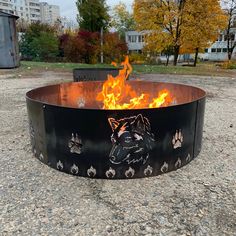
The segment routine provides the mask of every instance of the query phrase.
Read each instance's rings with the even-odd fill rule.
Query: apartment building
[[[40,21],[41,22],[50,24],[54,24],[59,17],[60,19],[60,10],[59,6],[53,5],[49,5],[49,4],[45,2],[41,2],[38,0],[0,0],[0,10],[7,13],[14,14],[20,17],[20,20],[25,22],[27,23],[31,23]]]
[[[13,14],[14,14],[13,4],[13,0],[0,0],[0,10],[6,13]]]
[[[78,24],[74,21],[66,17],[61,17],[60,20],[63,30],[74,30],[78,28]]]
[[[28,6],[29,18],[29,19],[31,23],[41,21],[41,17],[40,6],[39,0],[26,0],[26,6]]]
[[[40,2],[41,19],[41,22],[44,23],[50,24],[52,25],[56,23],[60,18],[60,10],[59,6],[55,5],[50,5],[46,2]]]

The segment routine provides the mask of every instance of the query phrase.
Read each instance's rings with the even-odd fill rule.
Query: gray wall
[[[14,15],[13,17],[9,16],[10,17],[6,16],[0,14],[0,68],[11,68],[18,67],[19,65],[19,52],[17,35],[16,30],[16,19],[17,19]]]

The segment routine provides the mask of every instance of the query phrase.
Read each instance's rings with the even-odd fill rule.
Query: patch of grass
[[[109,67],[113,67],[113,66],[105,64],[89,64],[71,63],[51,63],[43,62],[25,61],[21,61],[21,64],[22,68],[39,69],[45,69],[50,70],[59,69],[71,71],[72,70],[75,68],[100,68]]]
[[[215,64],[211,63],[200,63],[202,64],[198,64],[196,67],[185,65],[186,66],[180,65],[176,66],[168,65],[170,66],[158,65],[135,65],[133,66],[135,74],[136,73],[151,73],[156,74],[154,73],[165,74],[170,74],[189,75],[200,75],[219,76],[227,76],[231,73],[229,71],[218,67]]]
[[[154,74],[167,74],[190,75],[195,75],[212,76],[235,77],[235,71],[225,68],[218,64],[210,62],[206,62],[202,63],[199,63],[195,68],[190,65],[182,65],[174,66],[170,65],[166,67],[167,66],[161,65],[132,65],[134,74],[145,74],[149,73]],[[14,70],[10,72],[17,78],[23,76],[36,76],[41,73],[45,71],[66,72],[71,72],[75,68],[103,68],[108,67],[115,68],[109,64],[96,64],[92,65],[90,64],[68,63],[51,63],[41,62],[25,61],[21,61],[21,66]],[[234,69],[233,65],[231,68]],[[236,67],[236,63],[234,66]]]

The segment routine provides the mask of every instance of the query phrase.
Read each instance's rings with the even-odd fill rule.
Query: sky
[[[61,16],[65,16],[75,21],[76,21],[77,10],[75,4],[76,1],[74,0],[40,0],[41,2],[44,1],[54,5],[59,5],[60,7]],[[128,8],[128,9],[132,9],[131,8],[133,1],[134,0],[119,0],[121,1],[113,0],[106,0],[108,6],[111,8],[116,5],[120,2],[124,2]]]

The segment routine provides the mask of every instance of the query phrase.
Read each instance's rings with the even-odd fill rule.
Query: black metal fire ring
[[[92,178],[115,179],[138,178],[153,176],[175,170],[187,164],[199,154],[201,149],[205,106],[206,95],[204,91],[198,88],[179,84],[135,81],[128,81],[136,91],[154,93],[163,88],[167,88],[176,97],[177,105],[160,108],[128,110],[106,110],[98,109],[95,101],[95,95],[101,88],[103,82],[83,82],[54,85],[40,88],[29,91],[26,96],[32,148],[34,154],[39,160],[53,168],[70,174]],[[81,108],[83,104],[87,108]]]

